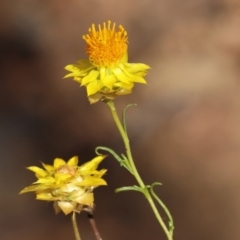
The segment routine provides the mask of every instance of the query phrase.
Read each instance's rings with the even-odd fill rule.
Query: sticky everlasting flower
[[[102,185],[106,185],[106,182],[102,178],[106,171],[105,169],[97,170],[98,165],[106,156],[101,155],[97,157],[86,163],[78,167],[78,157],[73,157],[67,162],[59,158],[55,158],[53,166],[42,163],[44,169],[34,166],[28,167],[28,169],[34,172],[38,180],[31,185],[23,189],[20,193],[32,192],[36,192],[36,199],[41,200],[50,201],[54,201],[54,208],[56,213],[62,210],[66,215],[73,211],[80,212],[84,206],[92,207],[94,202],[93,189],[97,187]]]
[[[94,23],[91,27],[88,34],[84,35],[83,38],[87,44],[86,50],[89,57],[89,60],[84,59],[80,60],[75,64],[68,65],[64,68],[70,72],[64,78],[72,77],[75,81],[79,82],[81,86],[85,86],[87,90],[87,93],[90,103],[94,103],[100,100],[113,99],[120,95],[123,95],[131,93],[135,83],[146,83],[144,77],[150,67],[147,65],[140,63],[128,63],[128,56],[127,52],[128,46],[128,40],[127,33],[124,28],[120,25],[116,31],[114,22],[113,26],[109,20],[106,25],[104,22],[102,28],[100,24],[96,30]]]

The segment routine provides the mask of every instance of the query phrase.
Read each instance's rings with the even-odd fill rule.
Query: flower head
[[[87,44],[86,51],[89,57],[89,60],[83,59],[80,60],[75,64],[66,65],[65,69],[70,72],[64,78],[72,77],[75,81],[79,82],[81,86],[85,86],[87,90],[87,93],[90,103],[98,102],[99,100],[114,99],[118,96],[131,93],[135,82],[146,84],[144,77],[146,75],[147,71],[150,67],[147,65],[140,63],[128,63],[128,56],[127,52],[128,46],[128,40],[127,33],[121,24],[116,30],[116,25],[108,21],[106,25],[104,21],[103,26],[99,25],[97,30],[93,23],[88,34],[84,35],[83,38]]]
[[[98,165],[106,156],[102,155],[96,157],[90,161],[78,167],[78,157],[73,157],[66,163],[63,159],[57,158],[54,161],[53,166],[42,163],[44,169],[34,166],[28,167],[28,169],[34,172],[38,180],[31,185],[23,189],[20,193],[32,192],[36,192],[36,199],[41,200],[50,201],[54,201],[54,208],[56,213],[62,210],[66,215],[73,211],[80,212],[83,207],[86,206],[92,207],[94,200],[93,193],[93,189],[99,186],[108,184],[101,178],[107,170],[103,169],[101,170],[97,170]]]

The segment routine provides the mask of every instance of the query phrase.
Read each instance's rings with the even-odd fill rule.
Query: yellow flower
[[[111,27],[111,21],[108,21],[106,25],[105,21],[102,28],[100,24],[96,30],[94,23],[91,27],[88,34],[84,35],[83,38],[87,44],[86,50],[89,57],[89,59],[81,59],[75,64],[66,65],[65,69],[70,72],[64,78],[72,77],[75,81],[79,82],[81,86],[85,86],[87,90],[87,93],[90,103],[95,103],[99,101],[108,99],[112,100],[116,98],[117,96],[131,93],[135,83],[146,83],[144,77],[150,67],[147,65],[140,63],[128,63],[128,56],[127,52],[128,44],[128,40],[127,33],[124,28],[120,25],[116,31],[115,26],[115,22]]]
[[[97,170],[98,164],[107,156],[102,155],[96,157],[90,161],[78,167],[78,157],[73,157],[67,163],[63,159],[57,158],[54,161],[53,166],[42,163],[44,169],[34,166],[28,167],[28,169],[34,172],[38,180],[31,185],[23,189],[20,194],[28,192],[36,192],[36,199],[41,200],[50,201],[54,201],[54,208],[56,213],[62,210],[66,215],[73,211],[80,212],[83,207],[86,206],[92,207],[94,200],[93,193],[93,189],[101,185],[107,185],[106,181],[101,178],[107,170],[103,169],[101,170]]]

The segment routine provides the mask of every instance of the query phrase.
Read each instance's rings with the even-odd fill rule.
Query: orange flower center
[[[76,174],[76,169],[73,167],[67,165],[63,165],[61,166],[57,169],[58,174],[59,173],[64,174],[69,174],[73,176]]]
[[[119,30],[115,30],[115,22],[111,28],[111,21],[107,21],[107,27],[105,21],[103,24],[103,30],[99,24],[97,31],[95,27],[94,23],[89,30],[89,33],[83,36],[83,38],[87,43],[87,53],[89,56],[90,62],[94,65],[98,67],[110,67],[121,61],[127,51],[127,33],[124,28],[120,25],[118,29]]]

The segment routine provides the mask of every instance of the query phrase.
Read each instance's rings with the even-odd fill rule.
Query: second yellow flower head
[[[71,77],[76,81],[79,82],[81,86],[85,86],[87,90],[87,93],[90,103],[94,103],[99,101],[108,99],[111,100],[115,99],[117,96],[131,93],[135,83],[146,83],[144,77],[150,67],[147,65],[140,63],[128,63],[128,57],[127,53],[128,43],[127,33],[124,28],[120,25],[117,30],[114,22],[113,26],[109,20],[107,24],[103,22],[103,26],[99,25],[97,30],[93,23],[88,34],[84,35],[83,38],[87,44],[86,50],[89,57],[89,60],[83,59],[80,60],[75,64],[66,65],[65,69],[70,72],[64,78]]]
[[[102,155],[96,157],[90,161],[78,167],[78,158],[76,157],[71,158],[67,163],[63,159],[55,158],[53,166],[42,163],[44,169],[34,166],[28,167],[28,169],[34,172],[38,180],[31,185],[23,189],[20,193],[35,192],[38,200],[50,201],[54,201],[54,208],[56,213],[62,210],[66,215],[73,211],[80,212],[84,206],[92,207],[94,202],[93,189],[99,186],[108,184],[102,177],[106,171],[105,169],[97,170],[99,164],[106,156]]]

